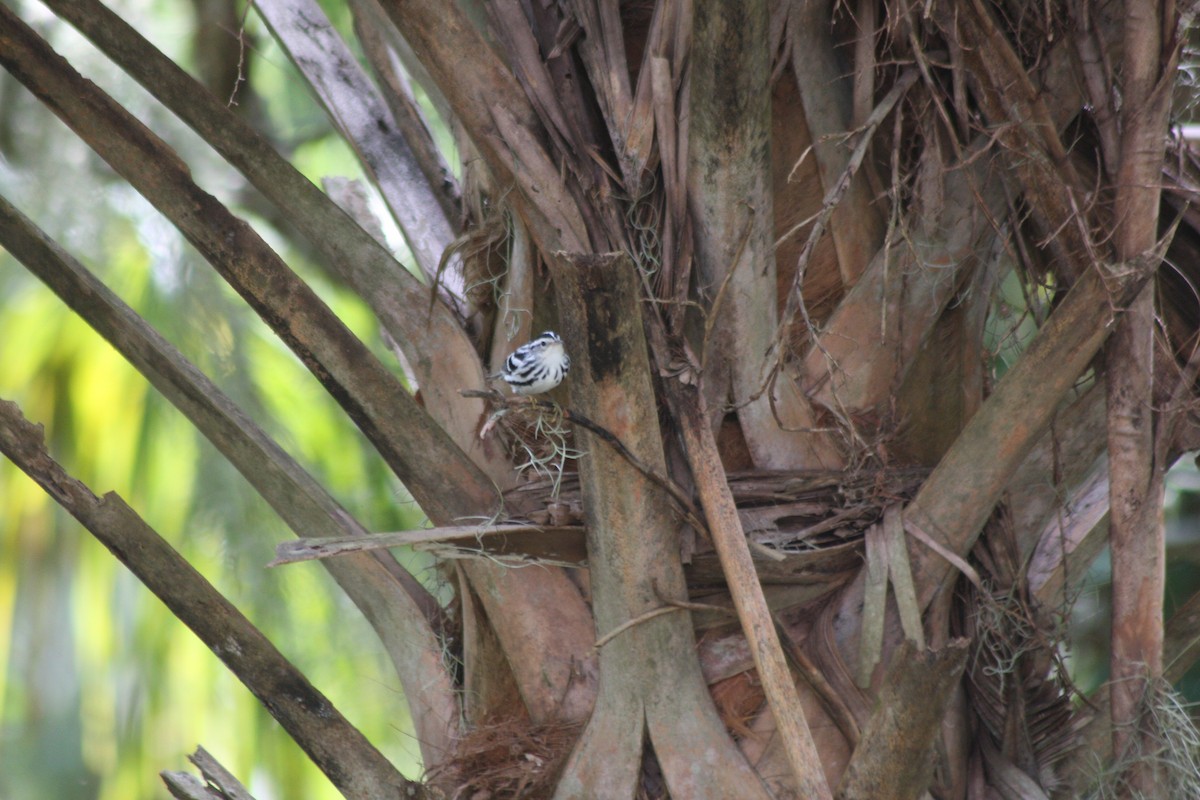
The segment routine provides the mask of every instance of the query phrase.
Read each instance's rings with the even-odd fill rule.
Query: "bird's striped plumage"
[[[505,362],[503,370],[497,376],[510,385],[516,394],[525,395],[540,394],[555,388],[569,371],[570,360],[563,347],[560,337],[552,331],[546,331],[509,355]]]

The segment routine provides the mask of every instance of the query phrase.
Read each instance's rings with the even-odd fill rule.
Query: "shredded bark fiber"
[[[752,737],[757,736],[750,726],[765,702],[765,694],[754,670],[748,670],[710,685],[712,697],[724,724],[731,734],[738,738]]]
[[[447,796],[451,800],[539,800],[552,797],[562,768],[581,731],[581,726],[560,724],[536,725],[525,719],[512,719],[479,726],[466,733],[458,742],[455,755],[428,773],[426,779],[429,784],[452,787]]]

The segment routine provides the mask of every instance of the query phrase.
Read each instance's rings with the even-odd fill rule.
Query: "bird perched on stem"
[[[500,378],[510,385],[514,393],[520,395],[531,395],[544,393],[558,386],[570,369],[570,358],[565,352],[561,338],[552,331],[547,330],[509,355],[500,373],[490,376],[489,380]]]

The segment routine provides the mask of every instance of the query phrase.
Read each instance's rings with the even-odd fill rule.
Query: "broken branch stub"
[[[918,650],[907,640],[895,654],[874,709],[844,775],[836,796],[840,800],[864,800],[885,797],[898,799],[919,797],[926,791],[934,766],[933,749],[940,733],[946,709],[959,681],[970,651],[969,640],[958,638],[939,651]]]

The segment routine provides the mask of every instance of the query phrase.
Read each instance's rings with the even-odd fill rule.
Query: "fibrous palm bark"
[[[351,4],[378,87],[367,81],[314,1],[261,0],[260,12],[379,186],[426,278],[448,277],[441,289],[424,286],[231,113],[93,0],[47,0],[209,141],[292,221],[371,306],[405,356],[419,403],[353,342],[261,239],[193,184],[174,155],[49,52],[11,11],[0,14],[0,60],[172,219],[323,379],[450,542],[473,520],[507,532],[505,557],[520,549],[518,532],[548,521],[564,538],[586,528],[587,559],[514,570],[494,558],[485,535],[455,573],[459,615],[450,624],[411,578],[389,563],[419,648],[397,659],[432,780],[448,793],[482,779],[463,775],[473,728],[579,726],[574,751],[489,788],[564,797],[870,797],[887,785],[899,796],[977,797],[989,789],[1052,792],[1071,726],[1043,732],[1038,721],[1068,714],[1069,687],[1040,667],[1055,637],[1038,605],[1066,596],[1102,512],[1075,514],[1074,496],[1095,505],[1104,485],[1093,391],[1071,404],[1081,380],[1106,381],[1118,621],[1114,662],[1120,675],[1156,678],[1161,672],[1161,479],[1164,466],[1196,437],[1179,415],[1153,439],[1157,398],[1191,399],[1197,310],[1176,298],[1155,346],[1153,280],[1161,262],[1194,245],[1200,223],[1187,216],[1174,244],[1158,222],[1160,181],[1190,199],[1194,168],[1182,145],[1164,173],[1170,90],[1187,13],[1163,3],[1144,19],[1133,3],[877,2],[489,2],[358,0]],[[545,441],[548,404],[518,404],[477,390],[509,348],[505,333],[557,327],[575,364],[559,401],[574,438]],[[398,63],[424,87],[457,134],[465,180],[450,188]],[[1002,376],[984,364],[1010,334],[995,293],[1016,284],[1037,330]],[[546,451],[559,480],[578,448],[578,495],[522,474],[520,454]],[[1023,682],[995,687],[996,671],[964,667],[969,648],[996,641]],[[1131,722],[1147,682],[1127,681],[1113,694],[1113,723]],[[917,491],[894,489],[900,466],[931,470]],[[832,476],[842,496],[818,502],[799,488]],[[1001,634],[986,624],[1000,606],[1029,616]],[[442,645],[462,656],[461,673],[432,655]],[[298,535],[328,539],[330,530],[297,522]],[[830,557],[840,550],[866,559],[860,569]],[[1081,462],[1058,470],[1054,455],[1067,450]],[[1102,361],[1094,360],[1113,328],[1121,332]],[[740,494],[731,487],[743,477],[765,488]],[[723,582],[702,569],[716,557]]]

